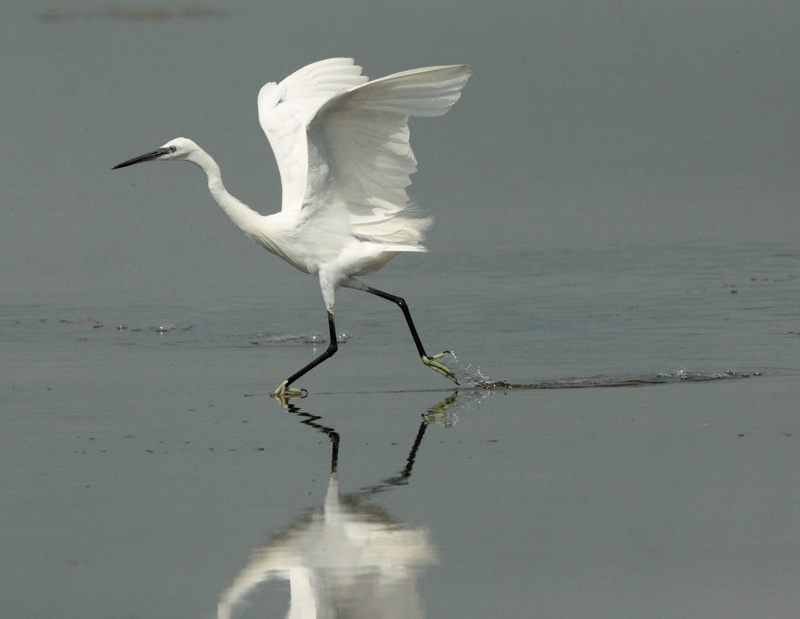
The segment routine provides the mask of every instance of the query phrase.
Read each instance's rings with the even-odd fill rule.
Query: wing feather
[[[416,171],[416,162],[409,140],[408,116],[436,116],[444,114],[460,97],[460,92],[473,72],[470,66],[454,65],[416,69],[395,74],[350,88],[332,96],[316,112],[308,127],[308,184],[305,195],[305,206],[315,206],[313,197],[325,195],[330,206],[342,204],[346,207],[354,235],[376,242],[400,244],[417,249],[431,220],[416,216],[409,204],[405,188],[411,184],[410,175]]]
[[[361,75],[362,68],[349,58],[333,58],[313,63],[300,69],[277,84],[272,82],[262,87],[258,97],[259,121],[272,147],[280,172],[282,187],[282,210],[292,210],[301,209],[308,182],[308,152],[306,130],[308,124],[320,108],[334,95],[367,82],[368,78]]]

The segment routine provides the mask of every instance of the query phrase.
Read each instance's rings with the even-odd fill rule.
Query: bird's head
[[[168,142],[159,148],[151,152],[128,160],[116,165],[113,169],[123,168],[138,163],[150,161],[172,161],[191,160],[192,155],[200,151],[200,148],[190,139],[179,137]]]

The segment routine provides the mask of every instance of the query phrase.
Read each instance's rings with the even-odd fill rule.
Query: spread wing
[[[279,168],[282,186],[282,210],[296,210],[301,209],[308,182],[308,150],[306,132],[307,125],[321,107],[336,94],[367,82],[368,78],[361,75],[361,67],[354,64],[353,58],[332,58],[311,64],[295,72],[276,85],[273,81],[263,86],[258,97],[259,121],[269,140]]]
[[[316,112],[308,127],[308,186],[305,192],[306,206],[311,206],[315,195],[334,195],[333,202],[346,205],[354,234],[371,241],[415,245],[420,242],[429,221],[413,217],[408,208],[408,196],[404,188],[411,184],[410,175],[416,171],[416,161],[409,142],[408,116],[438,116],[444,114],[460,97],[460,93],[473,71],[466,64],[415,69],[395,74],[347,89],[332,96]]]

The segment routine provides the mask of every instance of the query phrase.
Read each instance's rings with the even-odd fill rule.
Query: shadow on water
[[[297,517],[294,523],[267,542],[253,550],[248,561],[219,597],[217,618],[228,619],[259,586],[271,580],[288,580],[290,589],[289,617],[323,617],[344,615],[358,617],[422,618],[425,614],[416,583],[423,569],[438,560],[426,528],[412,528],[395,518],[374,500],[377,494],[409,483],[414,463],[430,423],[442,423],[458,396],[453,394],[423,414],[405,464],[397,474],[352,493],[340,494],[338,466],[342,438],[335,429],[322,423],[322,417],[304,411],[291,402],[285,404],[286,411],[300,418],[300,422],[330,438],[331,456],[329,482],[323,505],[309,510]]]

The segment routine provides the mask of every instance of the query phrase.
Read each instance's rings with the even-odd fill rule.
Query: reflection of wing
[[[395,74],[352,88],[335,95],[316,112],[308,127],[308,187],[306,193],[306,205],[312,205],[312,196],[322,196],[331,191],[336,202],[345,202],[354,234],[378,241],[415,243],[421,239],[421,232],[409,223],[408,217],[397,217],[407,208],[408,196],[404,188],[411,184],[410,175],[416,171],[416,161],[409,142],[408,116],[436,116],[444,114],[459,99],[461,90],[472,73],[472,68],[463,65],[415,69]]]
[[[282,185],[282,210],[296,210],[302,206],[307,184],[308,156],[306,128],[318,109],[335,94],[366,82],[368,78],[361,75],[361,67],[354,65],[352,58],[333,58],[311,64],[293,73],[278,84],[271,82],[262,87],[258,97],[259,121],[268,138],[274,152],[280,173]]]
[[[417,619],[423,616],[416,581],[420,569],[434,562],[436,557],[424,529],[411,530],[394,520],[383,509],[340,502],[336,473],[331,476],[324,509],[315,511],[294,526],[254,552],[250,560],[220,597],[218,607],[218,619],[229,619],[237,605],[260,584],[274,578],[289,580],[291,590],[291,601],[287,619],[312,619],[335,616],[345,608],[348,617],[370,619]]]

